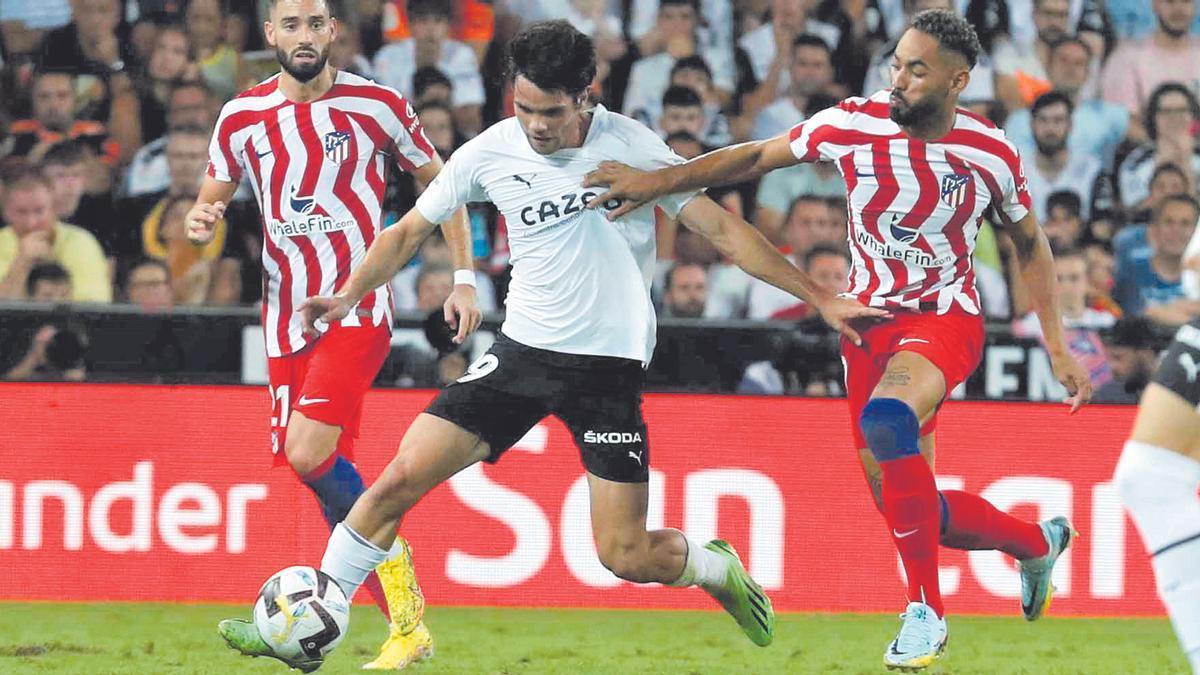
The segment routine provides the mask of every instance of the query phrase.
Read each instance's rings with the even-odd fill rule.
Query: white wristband
[[[464,269],[459,269],[454,272],[454,285],[467,285],[472,287],[476,287],[476,280],[474,270]]]

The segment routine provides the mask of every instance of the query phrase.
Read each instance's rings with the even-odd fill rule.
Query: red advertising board
[[[316,504],[287,469],[271,469],[266,389],[243,387],[0,384],[0,454],[0,599],[250,601],[265,577],[286,564],[318,564],[328,535]],[[645,405],[652,449],[651,526],[678,527],[701,539],[719,534],[733,543],[782,611],[893,611],[902,604],[902,583],[895,553],[860,473],[848,430],[848,415],[841,400],[650,394]],[[495,466],[474,466],[430,494],[406,519],[401,528],[413,545],[421,581],[431,604],[696,608],[711,606],[702,593],[620,582],[597,563],[591,538],[584,473],[569,435],[557,420],[546,420]],[[937,475],[941,486],[981,492],[1004,509],[1031,518],[1067,513],[1084,536],[1062,561],[1054,610],[1059,615],[1161,615],[1147,558],[1108,481],[1133,416],[1133,408],[1092,406],[1074,417],[1056,405],[950,402],[940,417]],[[943,591],[951,612],[1016,614],[1018,581],[1013,565],[999,553],[942,550]],[[368,480],[388,462],[407,425],[429,400],[430,392],[387,390],[369,394],[357,455]]]

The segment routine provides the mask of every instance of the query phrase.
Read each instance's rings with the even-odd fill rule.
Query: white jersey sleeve
[[[1007,139],[1003,139],[995,158],[999,159],[994,175],[1000,183],[1001,198],[996,207],[1007,220],[1014,223],[1024,218],[1032,209],[1032,199],[1024,172],[1023,163],[1016,148]]]
[[[638,169],[649,171],[684,163],[684,159],[671,150],[660,137],[648,128],[629,118],[620,118],[632,132],[632,142],[628,145],[629,157],[621,160]],[[656,203],[670,218],[676,218],[684,206],[699,192],[697,190],[682,193],[670,194],[659,198]]]
[[[221,182],[239,182],[245,170],[241,153],[236,151],[233,146],[233,137],[240,127],[236,112],[235,99],[223,107],[210,142],[207,175]]]
[[[808,119],[792,128],[789,134],[789,143],[793,154],[800,162],[813,162],[823,160],[836,161],[852,149],[850,136],[854,133],[856,122],[860,124],[868,120],[852,120],[853,108],[866,101],[862,99],[848,99],[839,105],[821,110]]]
[[[456,209],[469,202],[487,201],[487,196],[479,185],[474,174],[474,162],[470,159],[473,154],[468,144],[454,153],[435,178],[416,201],[414,208],[430,222],[437,224],[444,222]]]

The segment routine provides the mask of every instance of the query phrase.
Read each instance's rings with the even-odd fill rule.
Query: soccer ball
[[[260,591],[254,607],[254,622],[260,635],[278,656],[288,660],[322,657],[334,649],[345,636],[349,621],[349,602],[339,585],[325,573],[308,566],[293,566],[280,571],[269,578]]]

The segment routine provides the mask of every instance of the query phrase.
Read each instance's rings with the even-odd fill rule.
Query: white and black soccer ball
[[[258,594],[253,613],[254,621],[260,635],[278,656],[287,659],[315,658],[322,657],[334,649],[344,637],[348,628],[350,604],[340,586],[328,575],[314,568],[305,566],[293,566],[280,571],[268,579]]]

